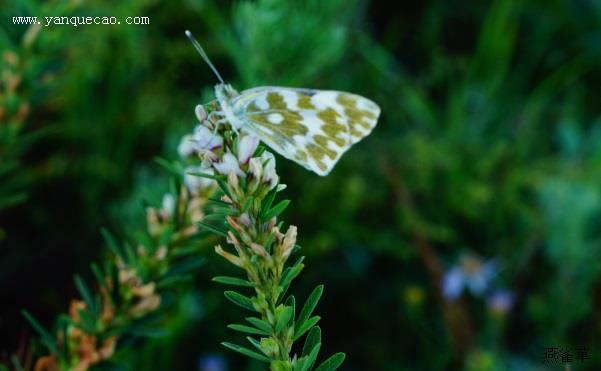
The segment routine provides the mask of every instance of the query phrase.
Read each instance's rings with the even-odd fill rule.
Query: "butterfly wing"
[[[231,100],[232,111],[245,127],[278,153],[287,158],[322,176],[327,175],[345,151],[372,131],[376,124],[381,110],[372,100],[346,92],[277,87],[260,87],[244,91]]]

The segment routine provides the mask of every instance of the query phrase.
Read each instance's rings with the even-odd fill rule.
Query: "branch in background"
[[[40,334],[41,341],[50,351],[49,355],[39,358],[33,367],[37,371],[68,370],[83,371],[112,357],[116,350],[118,339],[125,335],[139,336],[157,330],[153,316],[161,313],[161,293],[190,278],[190,273],[202,263],[202,259],[197,255],[199,230],[197,223],[204,219],[203,207],[216,188],[213,182],[200,181],[185,175],[185,169],[181,162],[172,163],[159,159],[159,163],[166,167],[174,176],[175,191],[164,195],[161,208],[148,208],[146,213],[148,239],[134,247],[120,243],[107,231],[102,232],[111,251],[110,258],[101,265],[92,264],[92,270],[96,279],[96,290],[92,290],[79,276],[75,276],[75,284],[82,299],[73,299],[68,314],[59,316],[56,333],[47,331],[27,312],[22,312]],[[193,159],[185,159],[193,164]],[[192,164],[188,169],[195,169]]]
[[[2,45],[4,50],[0,56],[0,210],[22,202],[26,199],[27,177],[19,167],[22,155],[32,143],[33,133],[25,133],[26,121],[30,114],[31,106],[25,85],[33,84],[34,80],[39,85],[37,74],[27,73],[29,52],[40,30],[39,24],[29,27],[22,37],[20,48],[17,52],[7,45]],[[3,237],[3,231],[0,225],[0,241]]]
[[[443,270],[439,259],[425,235],[414,229],[412,233],[414,244],[425,267],[429,277],[431,284],[434,289],[437,301],[442,311],[444,321],[451,337],[456,352],[455,357],[462,360],[472,347],[474,339],[473,332],[473,328],[465,302],[461,299],[450,301],[444,299],[442,292]],[[411,213],[415,213],[415,207],[411,196],[401,179],[390,165],[383,160],[381,165],[401,210]]]

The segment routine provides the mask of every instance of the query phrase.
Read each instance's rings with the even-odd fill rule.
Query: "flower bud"
[[[203,123],[202,122],[207,119],[207,115],[206,111],[202,105],[197,105],[195,108],[195,114],[199,122]]]
[[[241,164],[246,164],[254,153],[259,143],[259,139],[255,136],[251,135],[244,135],[239,139],[238,146],[238,162]]]

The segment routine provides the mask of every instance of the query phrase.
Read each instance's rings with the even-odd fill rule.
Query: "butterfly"
[[[323,177],[328,174],[343,154],[353,145],[371,133],[376,124],[381,111],[378,105],[365,97],[341,91],[269,86],[252,88],[239,93],[230,85],[225,83],[198,42],[193,37],[190,32],[186,31],[187,36],[220,81],[215,87],[215,94],[225,117],[236,130],[243,129],[258,137],[265,144],[284,157],[295,162]]]

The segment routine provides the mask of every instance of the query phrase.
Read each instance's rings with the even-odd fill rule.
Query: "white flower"
[[[259,139],[255,136],[251,135],[242,136],[238,143],[238,162],[241,164],[246,164],[255,151],[259,143]]]
[[[197,105],[195,108],[195,114],[197,118],[201,124],[206,118],[207,120],[207,114],[203,106],[201,105]]]
[[[230,173],[234,173],[239,176],[243,176],[245,174],[241,170],[238,161],[234,155],[228,152],[223,155],[221,162],[213,164],[214,168],[221,174],[225,175],[229,175]]]
[[[169,217],[173,215],[175,211],[175,197],[171,194],[168,193],[163,196],[162,203],[162,209]]]
[[[204,150],[209,150],[221,147],[223,143],[223,138],[220,136],[212,132],[210,129],[203,125],[197,125],[194,131],[193,138],[195,145],[195,150],[199,151]]]
[[[183,137],[180,142],[177,149],[178,153],[181,158],[185,158],[189,157],[196,152],[196,147],[195,143],[194,138],[192,135],[188,134]]]
[[[271,189],[276,186],[279,180],[279,177],[276,172],[276,161],[274,156],[272,153],[265,151],[260,158],[261,162],[263,165],[263,178],[262,176],[263,181],[270,184],[269,189]]]
[[[260,182],[262,181],[263,168],[261,158],[254,157],[256,158],[250,158],[248,171],[252,178]]]
[[[202,189],[211,187],[215,181],[212,179],[207,178],[196,175],[188,174],[191,173],[204,173],[213,175],[214,173],[213,169],[209,167],[199,166],[188,166],[185,170],[184,183],[190,192],[195,193]]]

